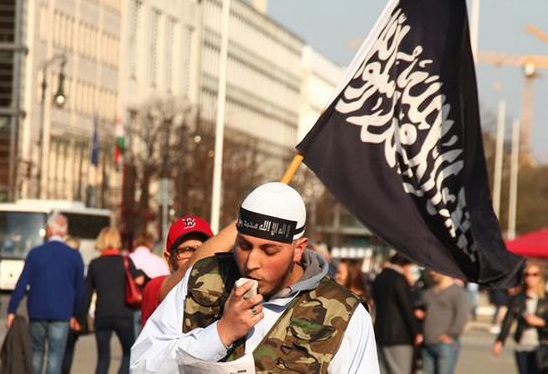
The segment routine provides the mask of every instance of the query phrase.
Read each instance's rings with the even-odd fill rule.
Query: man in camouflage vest
[[[274,182],[259,186],[248,195],[241,205],[236,226],[238,231],[233,253],[224,253],[203,259],[186,272],[182,280],[167,296],[150,319],[132,349],[131,366],[134,373],[210,372],[215,373],[277,373],[288,372],[311,373],[378,373],[375,339],[369,314],[353,294],[327,277],[328,264],[319,254],[307,249],[308,241],[304,236],[306,211],[303,200],[293,188],[281,183]],[[256,280],[259,292],[254,296],[246,295]],[[239,277],[251,279],[238,286],[234,285]]]

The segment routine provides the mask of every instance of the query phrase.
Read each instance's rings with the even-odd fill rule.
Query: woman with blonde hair
[[[548,352],[548,304],[545,298],[545,281],[539,265],[532,263],[527,263],[523,274],[524,278],[522,291],[511,298],[509,302],[507,311],[502,323],[501,330],[492,348],[493,355],[498,356],[510,331],[513,322],[517,320],[517,326],[514,333],[515,347],[515,358],[519,374],[525,374],[546,373],[548,366],[548,357],[541,358],[543,352]]]
[[[133,317],[134,311],[125,302],[125,271],[124,258],[121,252],[122,241],[119,231],[113,227],[106,227],[100,232],[96,241],[96,249],[101,253],[99,257],[92,260],[89,265],[85,286],[84,311],[88,312],[94,291],[96,293],[95,320],[94,324],[98,358],[96,373],[108,373],[110,361],[110,342],[112,331],[116,333],[122,347],[123,356],[118,373],[129,373],[129,365],[130,351],[135,339],[133,324]],[[142,277],[141,273],[136,269],[131,259],[127,257],[130,271],[136,281]]]

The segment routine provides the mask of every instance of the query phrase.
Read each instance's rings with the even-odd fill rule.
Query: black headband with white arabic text
[[[250,211],[240,206],[238,221],[237,222],[237,230],[242,234],[260,238],[270,240],[286,243],[292,243],[294,236],[300,233],[304,230],[304,226],[300,228],[296,228],[297,222]]]

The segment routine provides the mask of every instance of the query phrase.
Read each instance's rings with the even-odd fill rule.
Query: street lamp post
[[[47,76],[48,68],[55,62],[60,61],[60,70],[59,74],[58,87],[53,99],[56,106],[61,108],[65,104],[66,98],[64,91],[64,80],[65,78],[64,69],[66,62],[66,58],[65,54],[57,54],[42,64],[41,101],[40,115],[41,135],[41,154],[39,174],[38,194],[39,198],[43,199],[47,198],[47,193],[49,170],[49,160],[50,138],[51,126],[49,106],[51,98],[47,94],[48,83],[47,82]]]

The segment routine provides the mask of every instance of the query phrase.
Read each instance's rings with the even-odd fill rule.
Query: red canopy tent
[[[548,258],[548,229],[544,228],[542,229],[524,234],[512,240],[506,241],[506,245],[508,250],[514,253],[522,256],[540,258]]]

